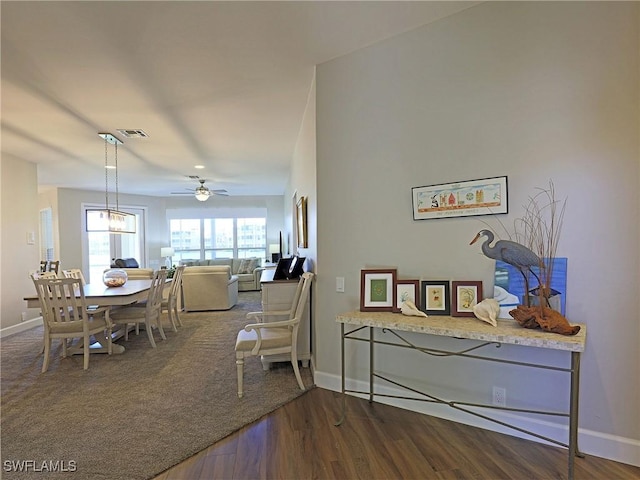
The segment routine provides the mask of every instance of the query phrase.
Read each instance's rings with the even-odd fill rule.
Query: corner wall
[[[340,336],[334,317],[340,312],[359,309],[359,269],[376,266],[396,266],[401,278],[483,280],[485,296],[492,296],[494,264],[468,243],[487,221],[496,232],[503,233],[499,221],[512,230],[513,219],[521,217],[529,196],[553,180],[558,198],[569,198],[557,256],[568,257],[567,318],[588,325],[587,345],[582,360],[580,420],[580,446],[585,452],[640,466],[640,359],[639,355],[640,267],[638,241],[640,237],[639,84],[639,5],[635,2],[493,2],[480,5],[434,23],[326,63],[317,67],[318,264],[322,271],[316,285],[316,381],[319,386],[340,390]],[[508,405],[565,410],[568,380],[557,374],[522,372],[511,367],[467,363],[454,359],[436,362],[404,352],[380,350],[376,364],[394,378],[424,387],[428,383],[441,397],[488,403],[493,384],[507,388]],[[509,214],[505,216],[412,221],[411,187],[503,175],[509,176]],[[524,361],[564,361],[561,353],[503,346],[501,355]],[[364,351],[349,347],[347,377],[354,382],[366,382],[368,361]],[[457,341],[413,335],[409,339],[438,348],[454,347]],[[550,431],[552,436],[564,435],[565,426],[522,417]],[[443,409],[403,404],[406,408],[423,409],[439,417],[452,415]],[[335,276],[346,278],[346,293],[335,293]]]
[[[39,249],[39,223],[36,164],[25,162],[4,157],[0,162],[0,180],[1,184],[0,201],[0,223],[1,227],[0,270],[1,283],[0,298],[0,329],[18,325],[22,322],[22,312],[27,312],[26,305],[22,298],[27,295],[36,293],[28,273],[39,269],[40,256]],[[30,232],[34,234],[35,243],[29,244],[26,237]]]

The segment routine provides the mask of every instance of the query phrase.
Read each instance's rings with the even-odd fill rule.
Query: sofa
[[[226,310],[231,309],[238,301],[238,276],[232,275],[230,266],[226,265],[212,266],[187,266],[183,272],[182,281],[182,293],[183,307],[185,311]]]
[[[260,290],[260,280],[261,274],[264,269],[261,265],[261,259],[255,258],[242,259],[236,258],[224,258],[222,259],[196,260],[184,260],[179,263],[188,267],[195,266],[230,266],[231,274],[238,276],[238,291],[251,291]]]
[[[126,272],[128,280],[150,279],[153,278],[154,270],[150,268],[118,268],[118,270],[122,270]]]

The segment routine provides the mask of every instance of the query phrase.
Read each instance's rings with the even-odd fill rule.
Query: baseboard
[[[631,465],[640,466],[640,441],[581,428],[578,430],[578,442],[579,450],[583,453]],[[376,397],[377,402],[484,429],[555,446],[558,446],[543,440],[468,414],[443,405],[394,398]],[[568,434],[568,426],[505,412],[495,411],[490,415],[497,419],[567,444]],[[337,392],[341,392],[341,380],[339,376],[324,372],[314,371],[314,378],[316,386]],[[390,387],[376,384],[376,392],[388,395],[407,395],[407,392],[396,387]],[[350,390],[368,391],[368,382],[346,379],[346,388]],[[355,395],[364,398],[369,398],[365,395]]]
[[[15,334],[35,328],[42,325],[42,317],[36,317],[36,318],[14,325],[0,329],[0,338],[4,338]]]

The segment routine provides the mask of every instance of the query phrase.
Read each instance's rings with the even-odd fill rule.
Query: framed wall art
[[[296,205],[296,229],[298,243],[298,247],[303,248],[308,248],[307,221],[307,197],[300,197]]]
[[[482,281],[452,281],[452,316],[469,317],[474,317],[473,307],[482,300],[483,293],[482,290]]]
[[[450,304],[449,281],[431,280],[421,281],[421,310],[428,315],[441,316],[450,316]]]
[[[401,312],[402,303],[408,300],[412,302],[420,309],[420,284],[419,280],[396,280],[396,302],[394,310],[396,312]]]
[[[507,176],[498,177],[418,187],[412,188],[413,219],[418,220],[485,215],[508,213],[508,199]]]
[[[360,311],[393,311],[396,304],[396,281],[397,269],[363,269],[361,273]]]

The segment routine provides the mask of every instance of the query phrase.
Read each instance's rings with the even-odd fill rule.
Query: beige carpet
[[[2,479],[32,478],[115,479],[130,480],[151,478],[240,428],[302,394],[289,363],[265,372],[258,358],[249,359],[245,366],[245,397],[237,398],[234,347],[236,334],[246,323],[245,312],[260,310],[260,292],[241,292],[239,304],[228,312],[203,312],[182,314],[184,326],[175,333],[167,329],[167,341],[161,341],[156,331],[157,350],[151,348],[145,332],[118,342],[127,348],[123,355],[92,355],[88,371],[82,370],[82,356],[61,359],[59,342],[55,342],[49,371],[40,375],[42,330],[38,328],[1,340],[1,427]],[[304,384],[311,388],[312,380],[309,368],[301,368]],[[46,471],[50,468],[76,471],[52,473]],[[28,472],[19,473],[12,470],[19,467],[28,468]]]

